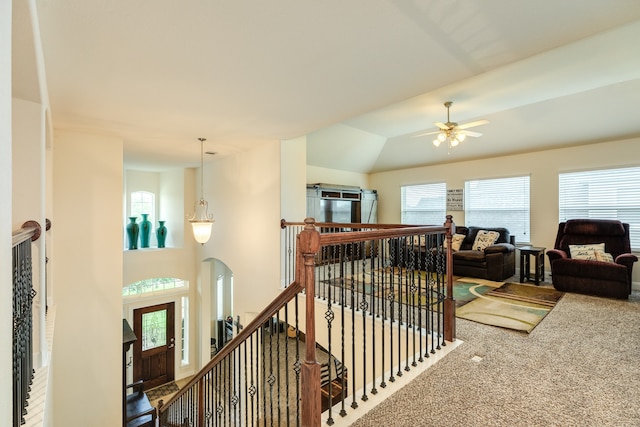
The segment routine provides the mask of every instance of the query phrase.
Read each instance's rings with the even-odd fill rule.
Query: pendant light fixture
[[[194,237],[197,242],[203,244],[207,242],[210,238],[212,229],[212,225],[214,221],[213,215],[208,213],[208,203],[203,196],[204,189],[203,184],[204,180],[203,177],[204,173],[203,166],[204,145],[205,138],[198,138],[201,146],[201,166],[200,170],[201,178],[201,196],[199,202],[196,204],[193,215],[188,219],[193,228]]]

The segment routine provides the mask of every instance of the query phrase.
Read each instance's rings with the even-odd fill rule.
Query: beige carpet
[[[529,334],[493,327],[462,319],[457,320],[457,335],[464,343],[416,379],[354,423],[353,427],[376,426],[419,426],[428,425],[478,427],[491,426],[527,427],[534,426],[578,426],[583,427],[640,426],[640,364],[638,360],[640,352],[640,292],[634,291],[628,301],[602,298],[567,293],[540,325]]]
[[[172,394],[178,391],[178,385],[172,381],[162,385],[146,391],[148,397],[150,401],[154,401],[164,397]]]

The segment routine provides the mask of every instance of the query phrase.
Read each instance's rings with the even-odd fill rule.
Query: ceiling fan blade
[[[479,120],[477,121],[471,122],[457,126],[459,127],[456,128],[461,129],[466,129],[472,127],[483,125],[489,123],[489,121],[487,120]]]
[[[449,128],[446,124],[439,122],[434,122],[434,126],[435,125],[439,128],[443,130],[449,130]]]
[[[411,136],[414,137],[420,137],[429,135],[436,134],[440,133],[442,131],[432,131],[434,132],[423,133]]]
[[[457,133],[462,134],[463,134],[467,136],[476,137],[482,136],[482,133],[477,132],[473,131],[465,130],[461,130]]]

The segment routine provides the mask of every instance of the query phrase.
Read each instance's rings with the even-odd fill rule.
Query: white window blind
[[[559,222],[581,218],[592,219],[610,219],[619,220],[630,225],[631,247],[640,250],[640,167],[610,169],[565,173],[559,174]]]
[[[517,243],[530,243],[530,176],[525,176],[515,177],[465,181],[465,225],[469,226],[492,227],[503,227],[509,230],[510,234],[515,237]]]
[[[401,222],[404,224],[417,225],[443,225],[446,219],[446,182],[437,183],[401,186]]]

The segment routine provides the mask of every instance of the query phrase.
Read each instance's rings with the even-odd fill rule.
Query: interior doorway
[[[175,302],[171,302],[137,309],[134,310],[134,333],[138,338],[133,345],[133,382],[141,380],[144,382],[144,389],[147,390],[174,380],[175,376],[174,370],[175,348]]]

